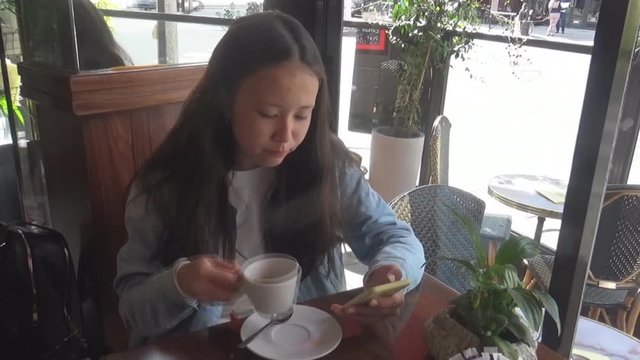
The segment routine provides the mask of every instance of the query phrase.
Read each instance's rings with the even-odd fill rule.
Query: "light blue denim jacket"
[[[127,326],[132,329],[131,346],[139,345],[148,338],[174,332],[198,330],[219,323],[222,308],[221,303],[208,303],[194,304],[183,297],[175,286],[173,279],[173,266],[166,267],[155,255],[161,244],[161,224],[153,210],[147,207],[146,197],[137,195],[135,185],[126,204],[125,218],[128,240],[119,252],[117,259],[117,275],[114,281],[114,287],[119,296],[120,313]],[[403,277],[411,280],[410,290],[419,283],[423,274],[422,266],[425,260],[423,247],[407,224],[398,220],[387,204],[368,184],[359,169],[349,168],[340,186],[340,197],[344,226],[343,235],[357,258],[371,269],[386,264],[396,264],[403,270]],[[345,290],[344,270],[339,248],[327,256],[334,256],[334,269],[328,269],[328,262],[326,258],[321,266],[309,274],[300,285],[298,298],[299,302]]]

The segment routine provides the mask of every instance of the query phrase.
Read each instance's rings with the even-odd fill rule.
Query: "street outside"
[[[487,186],[492,177],[503,174],[527,174],[544,175],[568,181],[590,62],[590,55],[526,47],[520,50],[521,56],[518,66],[510,64],[505,44],[478,40],[466,61],[454,61],[449,74],[444,113],[452,123],[450,143],[449,184],[472,193],[486,201],[486,212],[512,215],[513,222],[512,229],[533,238],[537,220],[535,216],[505,206],[489,196]],[[339,135],[347,145],[363,156],[363,164],[369,164],[370,135],[347,131],[348,106],[351,83],[345,75],[353,73],[353,47],[345,38],[343,44],[340,122]],[[550,41],[570,42],[592,45],[594,31],[587,30],[567,29],[565,34],[556,34],[552,37],[545,37],[546,27],[537,26],[532,37],[544,38]],[[560,220],[547,219],[541,242],[552,248],[556,248]],[[503,33],[503,28],[493,26],[491,33]],[[480,31],[489,31],[485,25]]]
[[[116,40],[127,52],[135,65],[152,64],[158,64],[158,50],[157,39],[155,35],[156,21],[120,18],[111,17],[110,22]],[[214,48],[226,31],[227,27],[186,23],[177,23],[177,49],[180,63],[207,62]],[[216,9],[205,9],[194,14],[201,16],[215,16]]]
[[[513,229],[528,236],[533,236],[536,220],[535,216],[514,210],[495,201],[487,194],[487,185],[493,176],[514,173],[545,175],[568,181],[591,55],[527,47],[518,50],[521,56],[516,65],[511,64],[506,44],[486,41],[475,41],[475,46],[465,61],[453,61],[449,76],[444,114],[448,116],[452,124],[450,144],[450,185],[466,190],[485,200],[488,212],[510,214],[513,219]],[[117,40],[129,54],[136,65],[157,63],[157,41],[153,36],[155,21],[112,18],[111,23]],[[340,124],[339,135],[348,146],[362,155],[364,165],[369,163],[370,135],[347,131],[355,51],[355,37],[344,35],[343,40],[341,93],[339,115]],[[223,26],[188,24],[177,24],[177,43],[180,63],[205,62],[226,30]],[[531,38],[543,38],[547,40],[592,45],[594,31],[567,28],[566,33],[545,37],[546,26],[536,26]],[[543,234],[543,243],[555,249],[558,231],[548,231]],[[493,26],[490,31],[485,24],[479,31],[501,34],[506,31],[500,26]],[[559,229],[561,221],[548,219],[544,229]],[[640,183],[640,170],[635,167],[629,181]],[[205,9],[196,15],[215,16],[214,9]]]

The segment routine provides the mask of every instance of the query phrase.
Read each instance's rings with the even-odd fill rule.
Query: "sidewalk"
[[[539,24],[535,26],[530,37],[534,39],[541,39],[554,42],[569,43],[587,45],[593,45],[593,41],[595,33],[595,30],[589,29],[579,29],[566,27],[564,34],[560,33],[553,33],[553,36],[546,36],[547,26]],[[499,25],[492,25],[490,30],[488,24],[482,24],[478,30],[478,32],[500,35],[511,35],[506,27]]]

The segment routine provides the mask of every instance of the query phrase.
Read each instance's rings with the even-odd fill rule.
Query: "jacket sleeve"
[[[372,189],[364,178],[360,170],[354,167],[349,167],[344,178],[341,182],[341,203],[344,222],[344,237],[358,259],[369,267],[369,271],[386,264],[394,264],[399,266],[403,273],[403,277],[412,281],[409,290],[419,284],[423,275],[423,265],[425,261],[424,249],[408,224],[397,219],[394,213],[385,201]]]
[[[114,283],[114,287],[119,296],[119,307],[120,313],[128,327],[134,328],[142,336],[151,337],[161,334],[173,328],[197,309],[197,304],[192,300],[186,299],[179,291],[174,280],[174,266],[165,267],[157,257],[158,250],[161,245],[161,225],[157,217],[147,203],[147,197],[139,195],[133,186],[125,210],[125,224],[128,236],[128,240],[120,250],[117,257],[117,273]]]

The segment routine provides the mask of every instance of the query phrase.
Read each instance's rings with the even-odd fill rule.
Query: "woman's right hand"
[[[242,281],[241,270],[236,263],[224,260],[219,258],[207,256],[199,256],[179,268],[176,274],[176,280],[181,291],[186,295],[200,302],[226,302],[231,300],[238,295]]]

